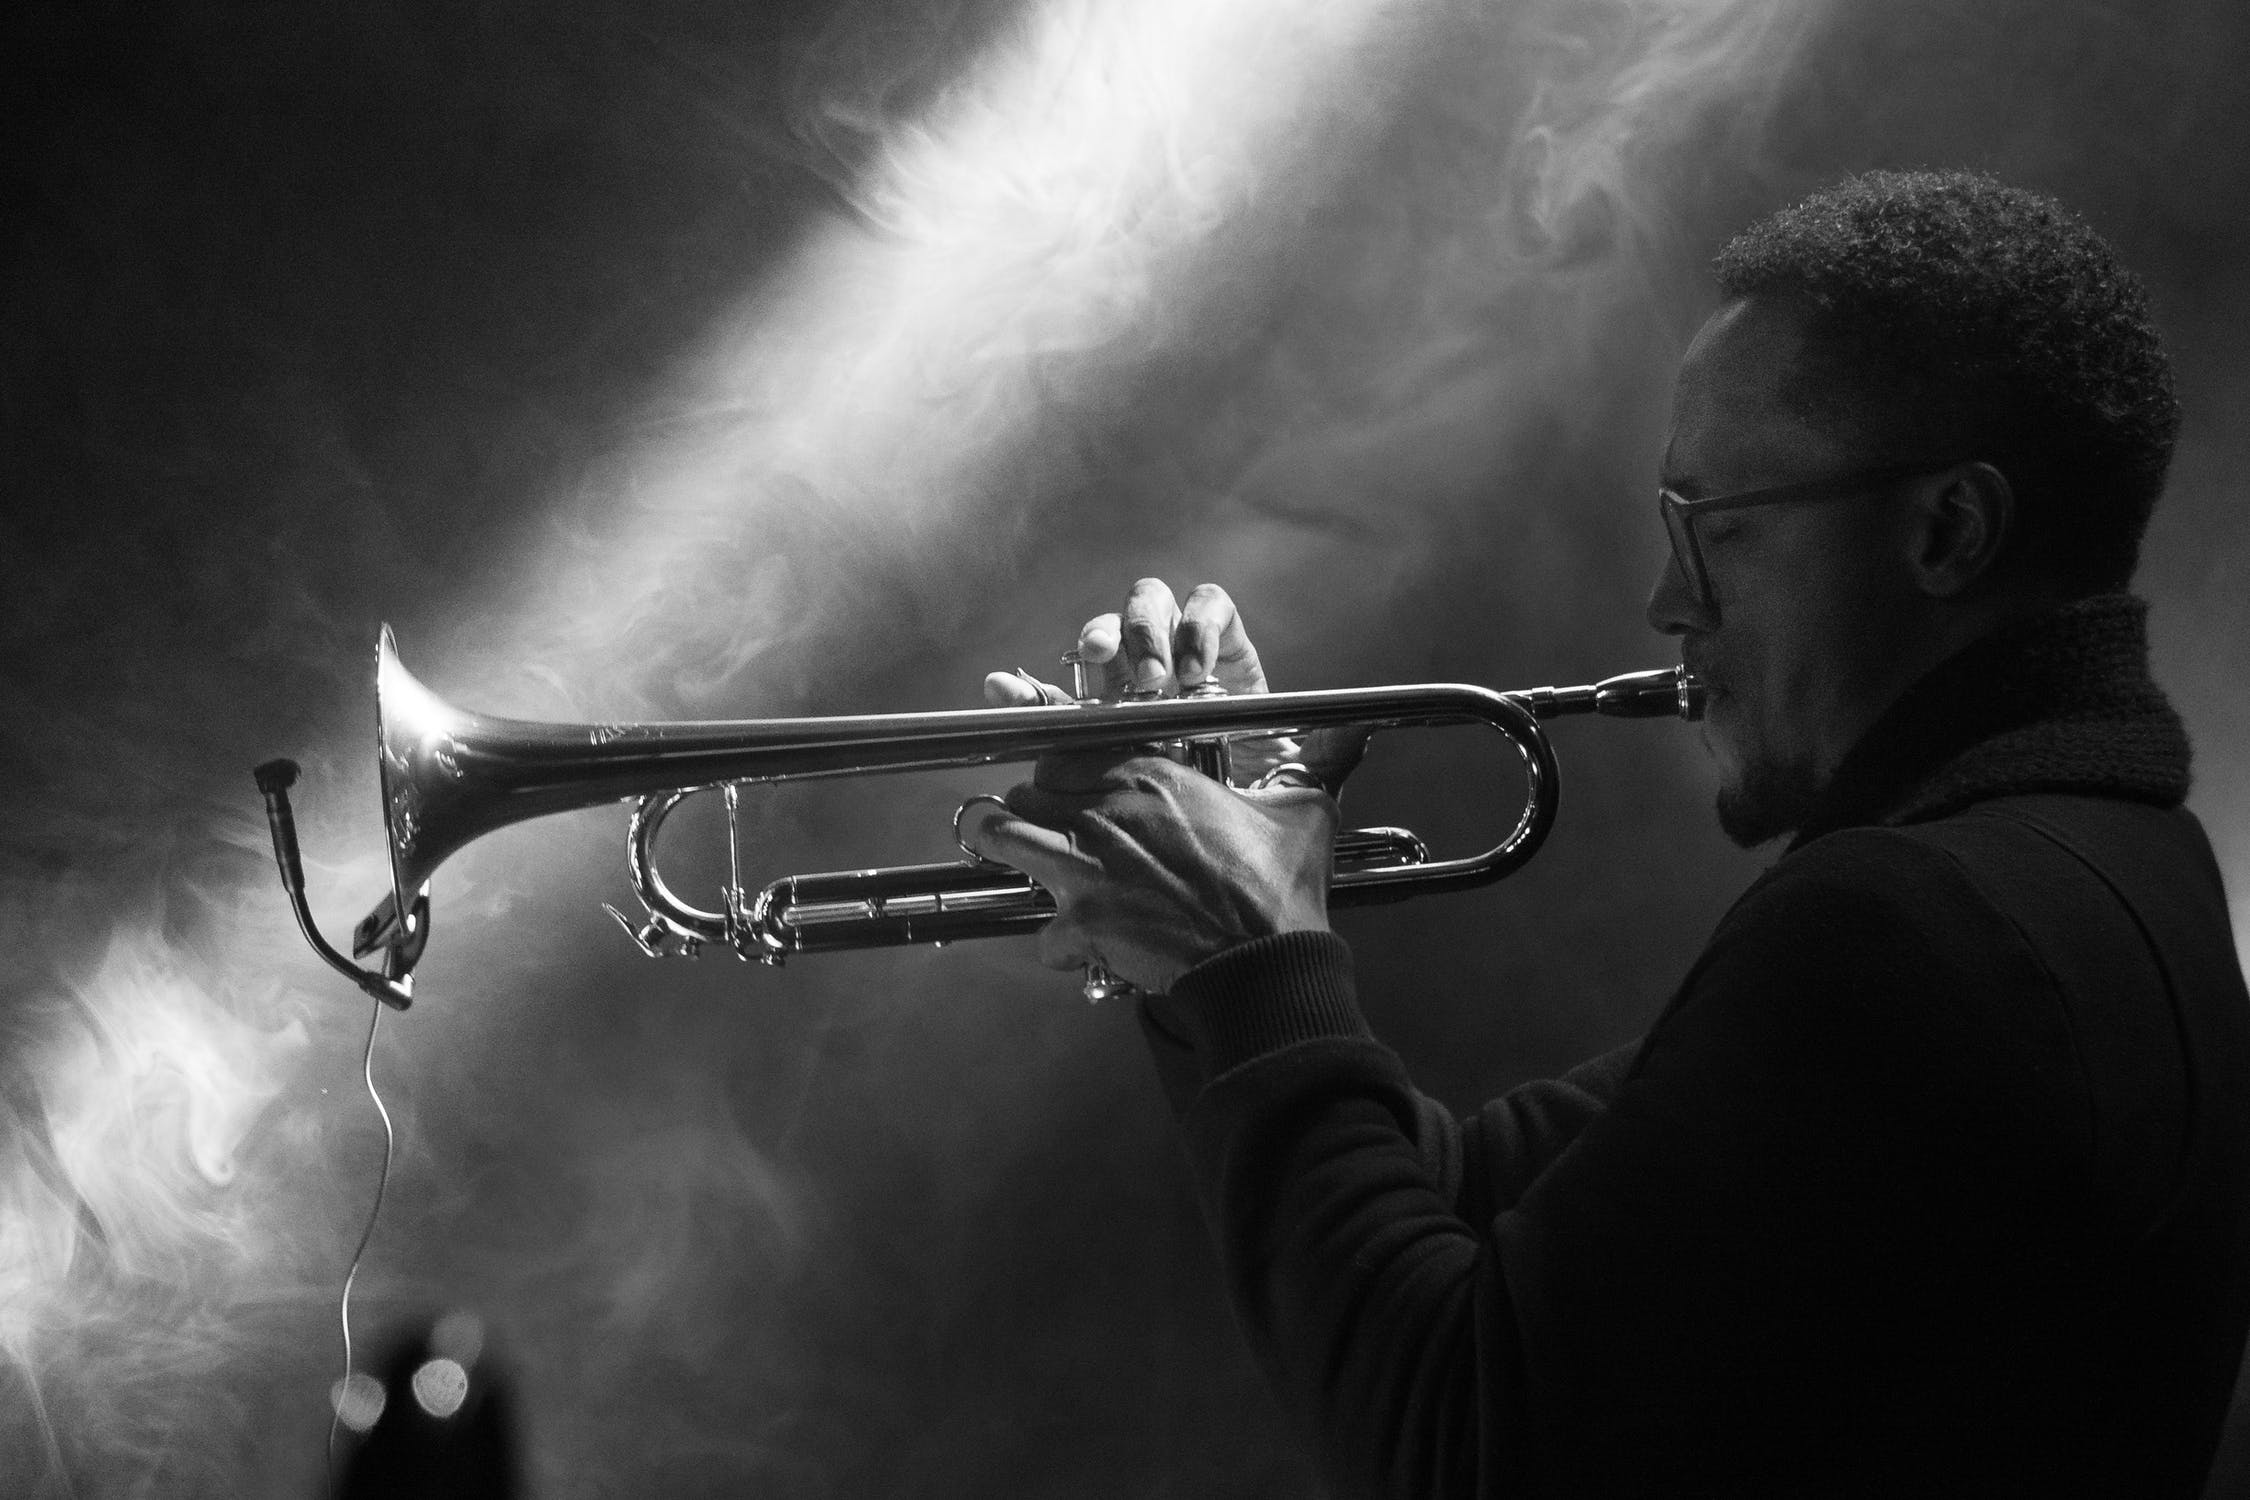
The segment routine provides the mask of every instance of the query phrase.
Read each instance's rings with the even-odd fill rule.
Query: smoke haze
[[[249,765],[293,755],[314,909],[333,935],[383,889],[367,689],[379,622],[434,692],[484,712],[579,720],[891,711],[972,704],[986,669],[1044,665],[1138,576],[1228,585],[1283,686],[1457,679],[1521,687],[1665,662],[1639,611],[1663,545],[1647,509],[1673,360],[1709,305],[1708,255],[1751,216],[1857,167],[1965,162],[2062,195],[2151,282],[2189,416],[2143,569],[2164,679],[2197,737],[2199,809],[2250,927],[2250,526],[2232,495],[2250,459],[2248,17],[2218,0],[2119,8],[2091,0],[1331,0],[827,0],[745,6],[706,0],[481,1],[447,8],[48,7],[9,21],[0,551],[0,1357],[0,1487],[17,1494],[314,1495],[338,1360],[334,1304],[382,1149],[358,1076],[366,1006],[304,949],[276,886]],[[605,808],[508,829],[446,864],[415,1009],[385,1022],[374,1065],[400,1131],[391,1191],[355,1295],[356,1328],[377,1357],[419,1316],[475,1308],[508,1375],[537,1495],[1283,1494],[1311,1480],[1234,1336],[1135,1027],[1004,943],[802,961],[780,972],[641,960],[597,908],[623,898],[622,813]],[[1546,855],[1505,888],[1354,917],[1371,1016],[1430,1092],[1461,1106],[1636,1035],[1758,862],[1724,845],[1692,735],[1565,725],[1569,807]],[[751,802],[754,875],[944,857],[952,802],[1006,772],[787,790]],[[1446,787],[1415,815],[1468,817],[1478,797]]]

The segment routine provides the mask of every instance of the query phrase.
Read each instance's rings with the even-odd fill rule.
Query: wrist
[[[1357,1006],[1350,948],[1326,926],[1325,915],[1318,926],[1304,926],[1250,940],[1205,959],[1178,978],[1159,1014],[1165,1023],[1191,1041],[1209,1074],[1215,1075],[1256,1057],[1299,1042],[1331,1037],[1366,1037],[1371,1035]]]

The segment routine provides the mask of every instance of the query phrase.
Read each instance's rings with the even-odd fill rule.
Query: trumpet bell
[[[564,777],[535,775],[541,766],[571,765],[570,758],[601,726],[567,726],[497,718],[458,709],[435,695],[402,664],[390,626],[380,631],[376,676],[378,770],[392,892],[354,928],[353,953],[356,958],[427,941],[414,909],[431,875],[446,858],[484,835],[511,824],[607,799],[606,793],[587,798]]]

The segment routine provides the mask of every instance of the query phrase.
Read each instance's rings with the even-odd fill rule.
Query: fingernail
[[[1162,663],[1152,657],[1142,659],[1136,666],[1136,679],[1142,687],[1160,686],[1166,671]]]

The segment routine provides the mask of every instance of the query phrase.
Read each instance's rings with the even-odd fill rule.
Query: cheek
[[[1860,610],[1854,592],[1864,581],[1834,567],[1835,550],[1803,544],[1806,538],[1784,534],[1761,547],[1745,547],[1742,587],[1721,614],[1717,645],[1733,695],[1746,701],[1737,705],[1737,715],[1769,720],[1778,705],[1817,689],[1836,661],[1836,645]]]
[[[1704,720],[1704,739],[1724,777],[1730,778],[1746,765],[1761,762],[1786,749],[1789,724],[1779,709],[1799,697],[1802,668],[1791,646],[1791,627],[1771,611],[1761,611],[1759,619],[1730,621],[1721,630],[1719,686],[1709,697]]]

